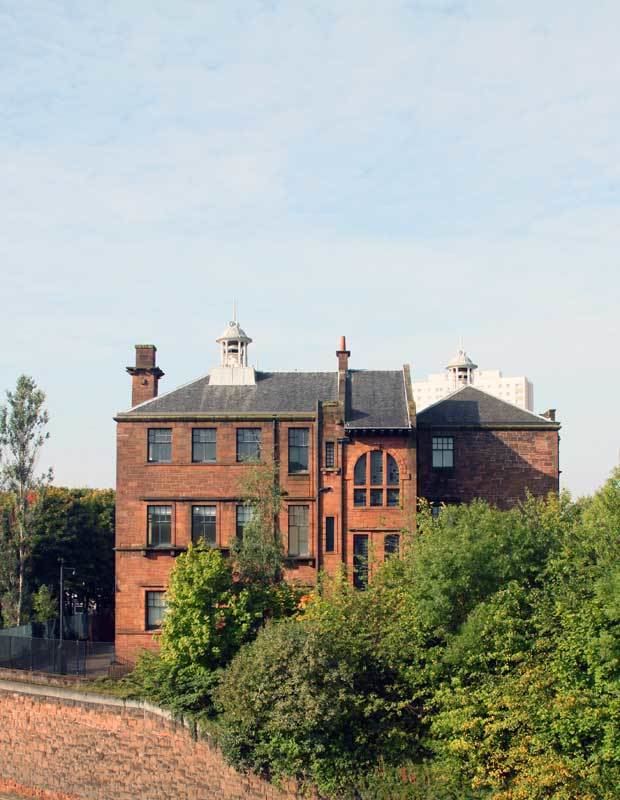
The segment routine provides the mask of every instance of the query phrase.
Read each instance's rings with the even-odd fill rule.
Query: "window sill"
[[[141,548],[141,552],[144,557],[148,557],[152,555],[161,554],[165,554],[174,557],[187,550],[187,547],[183,546],[170,545],[154,546],[147,545],[145,548]]]
[[[302,478],[308,478],[310,474],[311,473],[308,470],[304,471],[289,472],[288,475],[289,478],[293,478],[297,477]]]

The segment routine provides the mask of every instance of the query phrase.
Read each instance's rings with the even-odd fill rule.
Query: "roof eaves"
[[[550,421],[545,419],[543,424],[531,422],[501,422],[469,423],[447,422],[426,422],[423,420],[418,421],[418,427],[422,429],[446,429],[491,430],[561,430],[561,423]]]

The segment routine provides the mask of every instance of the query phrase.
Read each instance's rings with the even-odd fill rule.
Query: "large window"
[[[216,460],[216,429],[212,428],[200,428],[192,430],[192,461],[196,463],[214,463]]]
[[[192,542],[196,544],[202,541],[212,546],[216,546],[216,506],[211,505],[192,506]]]
[[[148,429],[148,461],[154,463],[171,463],[172,430],[167,428]]]
[[[239,428],[236,433],[237,435],[237,448],[236,457],[238,462],[251,461],[258,461],[260,458],[261,434],[261,428]]]
[[[310,552],[309,547],[309,506],[294,506],[288,507],[288,530],[289,534],[288,551],[289,556],[298,557],[309,556]]]
[[[354,468],[354,506],[359,507],[371,506],[376,507],[384,506],[397,507],[400,503],[400,482],[399,469],[396,461],[393,456],[383,451],[376,450],[359,457]]]
[[[165,595],[164,591],[146,591],[146,630],[157,630],[161,627],[167,606],[165,599]]]
[[[158,547],[170,545],[171,541],[171,532],[172,510],[171,506],[148,506],[147,513],[147,542],[149,546]]]
[[[236,535],[239,540],[243,539],[244,529],[251,519],[253,510],[251,506],[243,505],[237,505],[236,510]]]
[[[440,469],[450,468],[454,468],[454,439],[450,436],[432,436],[432,467]]]
[[[303,473],[308,472],[309,456],[309,428],[290,428],[288,432],[288,469],[289,473]]]

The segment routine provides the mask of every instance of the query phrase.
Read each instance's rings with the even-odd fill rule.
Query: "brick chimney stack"
[[[132,377],[132,407],[158,396],[158,381],[164,375],[163,371],[156,366],[156,356],[157,348],[153,345],[145,345],[139,344],[135,346],[136,355],[135,366],[126,367],[127,371]]]
[[[346,337],[341,335],[340,340],[339,348],[336,354],[338,358],[338,366],[339,372],[348,369],[348,360],[350,356],[350,352],[346,348]]]
[[[338,399],[340,406],[340,410],[343,422],[346,417],[346,392],[347,382],[348,360],[350,356],[350,351],[346,349],[346,337],[341,335],[340,339],[339,348],[336,353],[338,360]]]

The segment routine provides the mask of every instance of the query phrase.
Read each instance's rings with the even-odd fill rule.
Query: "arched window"
[[[354,468],[354,506],[359,507],[369,506],[374,507],[384,506],[395,507],[400,505],[399,470],[396,460],[388,453],[378,450],[359,456]]]

